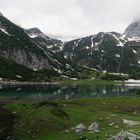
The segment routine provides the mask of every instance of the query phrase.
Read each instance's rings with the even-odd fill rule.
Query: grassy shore
[[[81,136],[85,137],[89,140],[97,139],[98,137],[102,140],[106,140],[107,138],[112,136],[123,130],[130,131],[140,136],[140,125],[129,126],[123,123],[123,119],[131,120],[140,122],[140,97],[103,97],[105,98],[99,97],[101,98],[87,99],[80,99],[60,101],[53,102],[49,101],[40,103],[18,101],[5,105],[4,108],[11,110],[15,113],[17,117],[16,120],[16,124],[14,128],[14,134],[15,140],[60,140],[81,140],[80,138]],[[90,133],[86,131],[82,134],[76,134],[72,128],[81,123],[85,124],[87,127],[93,122],[97,122],[99,125],[99,133]]]
[[[70,84],[85,85],[111,85],[117,83],[115,84],[120,83],[124,83],[121,81],[117,81],[119,82],[115,81],[101,80],[96,80],[98,79],[94,80],[87,79],[85,80],[76,80],[65,79],[61,80],[57,80],[52,82],[30,82],[14,81],[0,81],[0,84],[7,85],[46,85],[53,84],[51,85],[55,84],[53,85],[62,84]]]
[[[118,81],[119,82],[115,81],[101,80],[96,80],[98,79],[94,80],[64,80],[63,83],[66,84],[70,84],[83,85],[111,85],[119,83],[123,83],[121,80],[120,82]]]

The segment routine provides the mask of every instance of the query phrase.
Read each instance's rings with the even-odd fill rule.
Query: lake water
[[[18,85],[12,86],[4,85],[0,85],[0,97],[16,97],[25,99],[30,100],[35,100],[54,99],[58,100],[62,99],[66,99],[83,98],[91,98],[105,96],[136,96],[136,94],[139,90],[140,92],[140,85],[136,84],[138,85],[129,84],[131,85],[94,85],[90,86],[84,85],[63,85],[59,84],[61,85],[31,85],[27,86],[23,85],[16,86]]]

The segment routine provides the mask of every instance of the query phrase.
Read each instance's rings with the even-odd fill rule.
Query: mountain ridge
[[[0,56],[6,58],[6,59],[27,67],[33,70],[53,70],[61,76],[69,76],[69,73],[73,77],[77,74],[76,78],[82,71],[78,72],[80,67],[83,66],[83,71],[87,71],[86,67],[95,69],[98,71],[103,72],[124,73],[131,74],[134,66],[139,72],[140,62],[140,39],[137,32],[135,34],[135,29],[133,25],[134,23],[129,25],[126,29],[124,33],[122,34],[115,32],[100,32],[97,34],[84,37],[65,42],[61,41],[62,40],[52,38],[43,33],[41,30],[35,27],[30,29],[24,29],[16,25],[9,20],[5,16],[0,16]],[[128,36],[132,33],[133,37]],[[88,77],[87,75],[83,77]]]

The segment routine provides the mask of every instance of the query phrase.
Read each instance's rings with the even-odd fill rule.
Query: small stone
[[[18,113],[15,111],[11,113],[16,114]]]
[[[112,117],[116,117],[118,115],[113,114],[109,115]]]
[[[96,130],[93,132],[99,133],[100,131],[101,130]]]
[[[70,133],[70,130],[65,130],[65,133]]]
[[[115,128],[119,128],[118,124],[117,126],[116,124]]]
[[[32,133],[30,132],[32,131],[27,131],[28,134]]]
[[[123,123],[129,125],[127,126],[132,126],[140,124],[140,122],[131,120],[123,119]]]
[[[80,139],[81,140],[88,140],[85,136],[81,136]]]
[[[109,124],[109,126],[113,126],[114,124],[114,122],[113,122]]]

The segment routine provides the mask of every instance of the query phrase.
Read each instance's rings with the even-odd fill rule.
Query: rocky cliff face
[[[1,56],[14,61],[18,63],[26,66],[32,69],[49,69],[50,67],[50,66],[54,65],[57,67],[59,67],[59,63],[51,57],[49,53],[47,52],[47,48],[45,49],[28,36],[23,29],[18,26],[14,24],[6,18],[4,16],[0,16],[0,56]]]
[[[10,49],[9,51],[7,50],[1,50],[0,54],[1,56],[14,61],[17,63],[24,65],[32,69],[36,69],[37,70],[41,69],[45,69],[49,68],[49,63],[47,58],[44,58],[40,56],[38,56],[35,54],[30,52],[30,53],[23,49],[24,50],[18,49]]]

